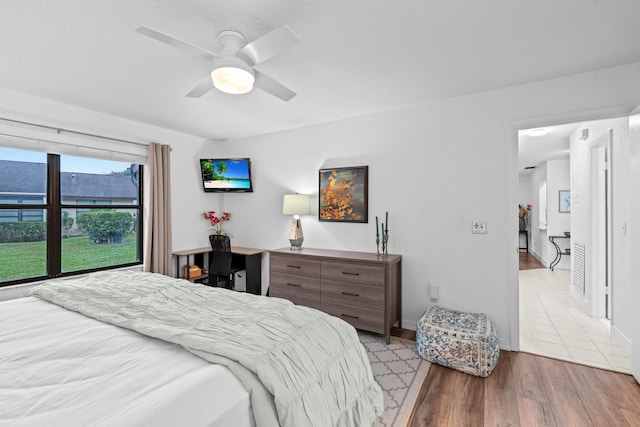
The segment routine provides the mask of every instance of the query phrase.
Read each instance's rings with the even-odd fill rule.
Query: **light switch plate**
[[[487,232],[487,223],[486,221],[474,220],[472,223],[472,233],[475,234],[486,234]]]

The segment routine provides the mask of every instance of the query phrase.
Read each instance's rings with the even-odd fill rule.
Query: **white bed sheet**
[[[254,427],[249,395],[235,376],[224,366],[209,363],[178,346],[95,320],[34,297],[28,297],[0,303],[0,425],[23,426],[217,426]]]

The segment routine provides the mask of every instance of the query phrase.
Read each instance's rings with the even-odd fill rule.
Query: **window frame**
[[[138,195],[136,204],[110,204],[106,205],[94,204],[77,204],[61,203],[61,178],[60,161],[61,155],[57,154],[47,153],[46,188],[46,201],[41,204],[0,204],[0,209],[5,210],[18,209],[41,209],[45,211],[44,216],[46,220],[46,275],[0,282],[0,287],[33,282],[54,278],[84,274],[99,271],[134,266],[143,264],[143,245],[144,223],[142,214],[144,210],[144,165],[136,164],[139,168],[137,173]],[[134,262],[67,272],[62,271],[62,218],[64,209],[119,209],[136,210],[136,230],[137,236],[136,249],[138,256],[138,260]]]

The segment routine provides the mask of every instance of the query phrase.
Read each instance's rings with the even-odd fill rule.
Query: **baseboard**
[[[406,320],[402,320],[402,329],[416,331],[417,329],[417,322],[413,321]]]
[[[586,300],[585,296],[580,294],[580,291],[575,287],[571,284],[569,291],[570,296],[571,300],[580,306],[587,315],[593,316],[591,311],[590,302]]]
[[[632,343],[616,326],[612,325],[611,328],[611,337],[614,342],[630,357],[632,353]]]
[[[506,338],[500,338],[499,336],[499,348],[502,350],[508,351],[512,351],[512,348],[510,340]]]
[[[545,268],[549,266],[551,264],[545,260],[541,255],[536,252],[532,250],[530,252]]]

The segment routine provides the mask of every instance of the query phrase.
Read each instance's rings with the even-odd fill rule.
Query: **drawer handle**
[[[345,317],[355,319],[359,319],[359,316],[356,316],[345,314],[343,312],[342,316]]]
[[[357,297],[359,297],[359,294],[347,292],[344,292],[343,290],[342,294],[345,295]]]
[[[346,275],[359,276],[359,273],[358,273],[343,271],[342,274]]]
[[[294,268],[299,269],[302,267],[298,265],[287,265],[288,268]]]
[[[285,283],[289,286],[300,287],[302,286],[300,284],[290,283],[289,282]]]

